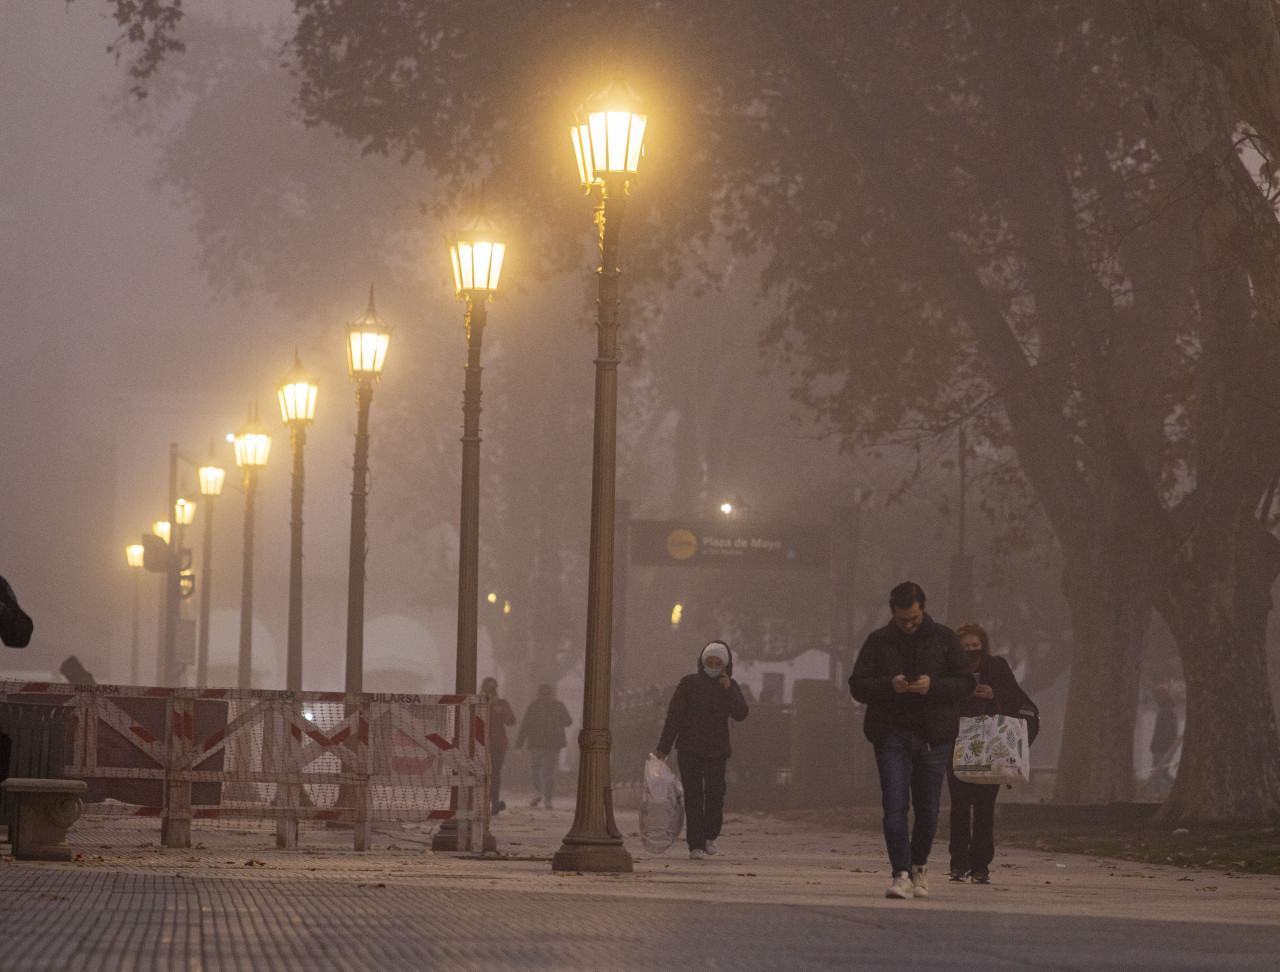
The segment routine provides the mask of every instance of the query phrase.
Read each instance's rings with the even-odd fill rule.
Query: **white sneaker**
[[[924,898],[929,897],[927,869],[927,866],[922,865],[912,867],[910,877],[914,896]]]
[[[886,898],[901,899],[908,899],[913,897],[913,887],[911,876],[908,872],[897,872],[891,885],[885,892]]]
[[[709,856],[713,856],[717,854],[716,844],[714,840],[707,840],[705,848],[705,853]]]
[[[705,851],[701,849],[691,849],[689,855],[691,860],[702,860],[705,856]]]

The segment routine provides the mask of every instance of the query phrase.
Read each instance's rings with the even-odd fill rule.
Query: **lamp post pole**
[[[256,405],[251,407],[248,421],[235,433],[234,438],[237,465],[243,470],[245,494],[241,601],[237,677],[237,686],[242,689],[251,689],[252,677],[253,575],[254,563],[254,528],[259,471],[266,465],[270,447],[270,436],[258,418]]]
[[[225,479],[225,470],[213,464],[214,448],[211,442],[210,449],[210,464],[198,468],[200,489],[204,502],[204,530],[202,548],[202,563],[200,583],[200,605],[196,667],[196,686],[202,688],[207,687],[211,605],[212,599],[212,558],[214,509]]]
[[[616,460],[618,289],[618,242],[628,185],[639,164],[647,118],[635,94],[624,83],[616,81],[586,101],[571,130],[582,183],[598,193],[595,217],[600,243],[593,447],[592,494],[582,729],[578,738],[580,757],[574,822],[552,860],[553,871],[630,872],[633,863],[613,818],[610,757],[611,660]]]
[[[283,421],[290,429],[292,467],[291,472],[291,528],[286,681],[286,689],[297,693],[302,687],[302,581],[303,505],[305,482],[304,456],[307,426],[313,421],[318,385],[303,368],[295,350],[295,363],[278,388],[278,397]]]
[[[157,681],[162,686],[168,687],[173,684],[176,647],[176,635],[180,600],[181,530],[176,521],[172,526],[165,574],[163,643],[157,667]],[[169,460],[168,515],[172,520],[178,497],[177,474],[179,456],[179,445],[171,442]]]
[[[355,438],[350,537],[345,689],[348,694],[363,692],[363,652],[369,433],[369,415],[374,383],[380,376],[389,342],[390,329],[377,315],[374,303],[374,292],[371,284],[368,308],[363,318],[347,325],[347,348],[350,377],[357,382],[357,429]]]
[[[254,567],[254,527],[258,474],[257,467],[247,467],[244,472],[245,502],[243,528],[242,582],[239,627],[237,686],[242,689],[251,688],[252,672],[253,573]]]
[[[474,695],[477,690],[477,672],[480,469],[481,353],[483,333],[487,318],[487,300],[497,290],[506,244],[486,217],[480,213],[463,228],[445,237],[454,271],[456,296],[465,299],[465,326],[467,341],[467,361],[464,380],[459,564],[455,692],[460,695]],[[433,839],[432,850],[459,850],[456,819],[444,821]],[[496,850],[496,841],[486,827],[482,845],[485,850]],[[451,794],[451,806],[457,810],[459,795],[456,789]]]
[[[346,656],[345,691],[349,694],[362,692],[367,499],[368,456],[369,438],[368,426],[373,387],[372,378],[362,377],[357,384],[357,425],[354,454],[349,561],[348,612]]]

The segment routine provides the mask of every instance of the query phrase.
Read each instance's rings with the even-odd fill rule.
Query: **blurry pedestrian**
[[[508,748],[508,737],[506,727],[515,724],[516,720],[513,710],[506,700],[499,697],[497,679],[489,676],[482,681],[481,694],[490,700],[491,707],[490,714],[491,804],[491,816],[496,815],[507,806],[500,798],[503,765]]]
[[[673,693],[655,755],[664,760],[675,746],[684,794],[686,814],[686,836],[691,860],[718,853],[716,843],[722,829],[727,761],[731,754],[728,719],[742,722],[748,715],[748,705],[739,684],[732,679],[732,655],[726,642],[716,640],[708,643],[699,654],[696,672],[683,677]]]
[[[852,698],[866,705],[864,732],[874,748],[882,795],[884,834],[893,876],[886,898],[928,897],[927,863],[936,831],[942,785],[958,732],[957,699],[972,690],[974,681],[955,633],[925,613],[925,594],[917,583],[903,582],[890,591],[891,622],[869,634],[857,656],[849,682]],[[914,826],[908,830],[908,810],[914,810]]]
[[[15,593],[6,579],[0,576],[0,641],[7,646],[17,648],[25,648],[29,644],[33,631],[33,621],[18,604]]]
[[[559,763],[560,751],[566,747],[565,728],[572,724],[572,718],[563,703],[555,698],[553,685],[544,683],[538,687],[536,698],[530,703],[521,721],[515,746],[519,749],[529,746],[535,795],[529,805],[536,808],[540,803],[549,810],[553,808],[555,773]]]
[[[958,779],[948,762],[947,777],[950,799],[950,880],[955,881],[971,880],[981,884],[989,883],[989,868],[994,856],[994,808],[1001,784],[970,783]],[[960,699],[957,705],[960,716],[1001,715],[1023,718],[1027,721],[1029,743],[1034,740],[1039,730],[1038,709],[1020,687],[1007,661],[992,653],[988,634],[981,625],[970,621],[955,630],[977,682],[970,694]]]
[[[1155,687],[1157,710],[1149,745],[1152,762],[1151,784],[1158,797],[1172,784],[1174,775],[1171,771],[1173,758],[1181,739],[1178,732],[1178,718],[1171,689],[1168,684],[1160,684]]]

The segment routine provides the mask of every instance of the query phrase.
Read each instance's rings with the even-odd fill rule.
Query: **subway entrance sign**
[[[630,524],[630,563],[639,566],[689,566],[795,570],[827,573],[830,569],[829,525],[760,521],[632,520]]]

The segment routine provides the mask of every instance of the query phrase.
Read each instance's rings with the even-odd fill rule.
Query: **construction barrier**
[[[355,850],[369,849],[372,825],[455,819],[459,849],[481,852],[489,814],[488,700],[481,696],[319,693],[255,690],[163,688],[0,681],[0,704],[53,707],[70,717],[69,760],[60,775],[89,783],[84,815],[125,815],[160,818],[163,845],[189,848],[192,821],[244,818],[277,821],[277,844],[295,848],[300,820],[353,826]]]

